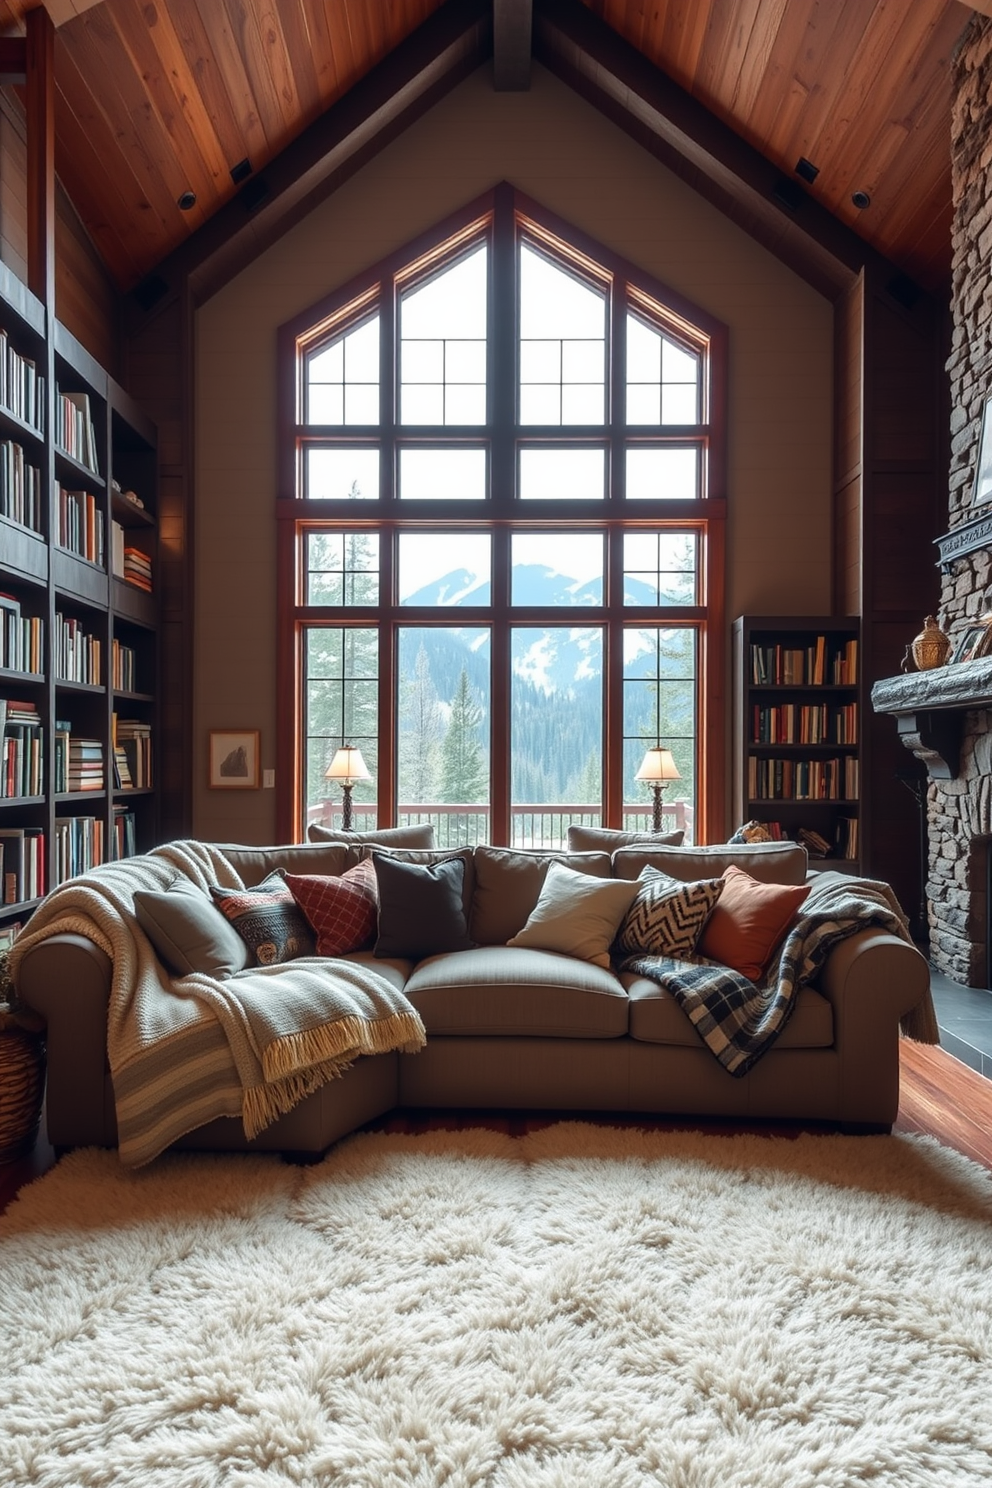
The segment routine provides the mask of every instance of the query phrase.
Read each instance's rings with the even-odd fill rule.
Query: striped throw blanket
[[[114,1086],[121,1162],[137,1168],[184,1134],[220,1116],[241,1117],[246,1135],[252,1138],[310,1093],[348,1068],[358,1056],[397,1050],[413,1053],[427,1041],[417,1009],[385,978],[365,965],[316,957],[245,971],[222,981],[199,973],[171,979],[134,917],[134,893],[140,889],[166,889],[180,874],[205,891],[211,883],[232,890],[246,887],[221,848],[194,841],[178,841],[127,861],[103,865],[55,889],[36,911],[13,947],[12,969],[32,946],[55,934],[76,932],[102,948],[114,962],[106,1041]]]
[[[743,1077],[772,1045],[788,1021],[799,990],[815,978],[835,943],[870,926],[882,928],[912,944],[905,916],[887,883],[853,878],[838,872],[825,872],[814,877],[810,893],[759,985],[734,970],[698,955],[686,960],[635,953],[621,961],[619,969],[649,977],[676,998],[711,1052],[731,1075]],[[940,1041],[930,995],[903,1019],[903,1032],[921,1042],[935,1043]]]

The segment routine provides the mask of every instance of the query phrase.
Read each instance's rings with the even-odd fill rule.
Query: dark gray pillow
[[[372,854],[378,884],[379,898],[378,934],[374,952],[377,957],[397,957],[416,960],[444,952],[468,949],[474,944],[469,938],[463,901],[464,862],[458,857],[430,864],[407,863],[388,854]]]
[[[244,968],[249,957],[245,942],[209,897],[190,882],[179,878],[165,891],[138,890],[134,896],[135,917],[166,968],[176,976],[199,972],[223,978]]]
[[[364,844],[425,849],[433,849],[435,845],[434,826],[429,823],[382,829],[365,832],[345,832],[313,823],[308,829],[308,837],[311,842],[332,842],[359,847]]]

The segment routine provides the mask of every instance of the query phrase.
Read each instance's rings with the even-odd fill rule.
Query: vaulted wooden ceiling
[[[309,139],[311,179],[328,109],[341,121],[362,84],[367,135],[377,115],[399,128],[415,92],[423,104],[492,54],[494,3],[498,46],[505,26],[529,14],[529,0],[238,0],[50,0],[48,7],[58,25],[55,52],[57,173],[114,280],[125,291],[209,235],[208,225],[268,170],[272,189],[286,148]],[[790,187],[804,192],[924,288],[943,293],[950,279],[950,61],[974,12],[954,0],[589,0],[533,0],[534,55],[616,114],[628,106],[622,56],[639,54],[776,168],[786,211]],[[36,0],[0,0],[0,33],[15,36]],[[614,44],[620,60],[605,83],[600,54]],[[634,107],[632,132],[658,129],[659,106],[653,122]],[[803,183],[794,171],[801,156],[819,169],[814,181]],[[230,174],[244,160],[250,165],[247,187]],[[197,199],[188,211],[177,204],[186,191]],[[855,191],[871,199],[861,210],[851,202]],[[383,100],[391,87],[400,101],[390,110]]]

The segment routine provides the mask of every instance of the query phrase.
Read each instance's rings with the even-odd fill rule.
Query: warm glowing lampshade
[[[641,765],[635,776],[636,780],[648,783],[653,791],[653,808],[652,831],[660,832],[662,825],[662,795],[665,785],[668,781],[682,778],[670,750],[659,746],[655,746],[647,750]]]
[[[361,780],[368,780],[372,778],[365,764],[360,750],[352,746],[345,746],[337,750],[325,773],[325,778],[349,785]]]
[[[682,778],[669,748],[654,747],[647,750],[641,765],[635,776],[635,780],[653,783]]]
[[[325,778],[340,783],[343,789],[342,814],[342,829],[349,832],[352,828],[352,788],[355,782],[372,779],[359,749],[352,746],[345,746],[337,750],[325,773]]]

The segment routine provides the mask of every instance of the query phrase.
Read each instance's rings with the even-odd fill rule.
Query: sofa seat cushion
[[[422,1016],[428,1035],[521,1035],[586,1038],[620,1037],[628,1031],[628,998],[618,979],[610,970],[563,954],[517,947],[488,946],[431,958],[418,965],[403,990]]]
[[[373,949],[368,948],[347,953],[338,959],[365,966],[381,975],[400,991],[405,991],[414,963],[406,958],[384,958],[376,956]]]
[[[621,973],[620,980],[626,989],[630,1003],[629,1031],[632,1037],[642,1042],[699,1047],[702,1040],[675,997],[651,980],[633,973]],[[834,1040],[832,1009],[828,1000],[810,986],[799,991],[793,1011],[785,1027],[771,1048],[824,1048],[832,1046]]]

